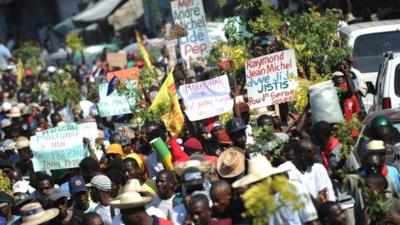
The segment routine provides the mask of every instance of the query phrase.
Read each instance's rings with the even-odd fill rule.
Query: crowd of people
[[[47,90],[59,68],[51,66],[36,75],[27,69],[19,85],[11,53],[8,68],[2,73],[1,86],[1,133],[0,166],[3,176],[0,182],[0,224],[109,225],[166,225],[253,224],[253,218],[243,216],[246,210],[243,193],[266,180],[283,176],[301,197],[302,207],[297,211],[280,202],[274,215],[268,220],[271,225],[293,224],[324,225],[389,224],[400,224],[400,194],[399,154],[396,150],[399,134],[388,117],[376,116],[366,125],[360,147],[346,155],[342,151],[344,147],[334,129],[334,125],[324,121],[312,123],[309,110],[299,114],[292,112],[287,104],[279,105],[279,115],[270,112],[254,115],[246,101],[236,101],[232,110],[233,117],[225,122],[219,117],[192,122],[185,118],[184,130],[179,137],[173,137],[161,119],[147,120],[140,124],[129,124],[132,114],[101,118],[96,109],[98,94],[92,92],[91,85],[104,81],[107,72],[119,68],[108,68],[105,53],[90,69],[86,64],[79,65],[71,79],[76,79],[80,85],[83,100],[79,102],[69,102],[66,106],[54,101]],[[96,121],[98,133],[94,146],[87,145],[87,157],[82,159],[77,168],[48,171],[35,171],[32,161],[35,157],[30,147],[30,137],[45,130],[74,122]],[[340,104],[346,121],[350,123],[354,116],[363,119],[366,114],[360,98],[366,95],[366,87],[356,70],[352,66],[352,61],[349,57],[331,78],[340,91]],[[199,67],[194,70],[186,69],[184,60],[179,59],[174,71],[176,90],[180,85],[210,79],[211,74],[209,70]],[[256,127],[266,130],[271,129],[281,145],[278,153],[274,147],[262,151],[249,151],[249,147],[257,143],[252,130]],[[167,167],[149,142],[160,137],[167,145],[172,156],[173,169]],[[158,92],[162,79],[155,81],[149,90],[144,90],[141,105],[147,108]],[[162,50],[162,59],[157,65],[162,78],[168,71],[168,53]],[[130,66],[141,69],[145,63],[133,55],[129,55]],[[274,49],[256,45],[255,51],[265,51],[261,55],[266,54]],[[383,205],[381,218],[375,210],[377,204]],[[358,140],[361,130],[355,130],[351,136]],[[374,202],[368,194],[372,191],[378,195]],[[230,81],[234,93],[239,84]],[[116,124],[125,124],[123,130]]]

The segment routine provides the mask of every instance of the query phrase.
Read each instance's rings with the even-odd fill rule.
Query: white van
[[[348,38],[348,45],[353,48],[352,56],[354,61],[354,67],[360,71],[364,80],[368,83],[368,81],[375,85],[380,64],[384,62],[384,53],[390,51],[400,51],[400,20],[387,20],[385,21],[371,22],[359,23],[343,27],[339,29],[340,35]],[[373,102],[373,95],[368,94],[366,98],[362,98],[367,111],[367,113]]]
[[[374,104],[371,108],[371,111],[376,111],[384,109],[400,108],[400,52],[387,52],[385,56],[384,62],[381,64],[378,75],[377,80],[375,87],[375,91]]]

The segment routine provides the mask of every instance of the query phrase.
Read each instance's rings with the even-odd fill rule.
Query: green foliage
[[[354,148],[356,142],[352,136],[352,132],[356,130],[358,130],[359,131],[362,127],[362,122],[360,122],[356,116],[353,116],[352,120],[348,123],[341,123],[334,125],[334,127],[335,133],[340,142],[343,146],[342,151],[342,156],[346,158]]]
[[[288,182],[287,178],[283,176],[277,176],[273,177],[270,177],[257,184],[254,185],[249,189],[242,195],[244,201],[245,207],[244,217],[252,217],[254,225],[261,225],[268,224],[269,219],[271,219],[280,208],[284,206],[289,207],[292,211],[297,211],[303,207],[304,207],[304,203],[301,200],[301,196],[296,193],[296,189],[294,185]]]
[[[253,128],[252,126],[253,133],[252,137],[253,136],[255,140],[254,144],[249,146],[247,149],[250,152],[259,152],[264,155],[270,154],[275,157],[279,157],[280,155],[281,150],[283,146],[283,141],[277,138],[275,134],[275,130],[270,126],[266,126],[262,127],[254,126]]]
[[[380,194],[368,188],[365,188],[364,192],[365,196],[365,206],[366,204],[365,211],[371,220],[371,224],[378,225],[383,225],[388,224],[385,222],[385,218],[388,212],[388,208],[385,205],[385,203]]]
[[[152,83],[155,79],[156,75],[155,72],[154,72],[147,68],[142,68],[139,72],[139,83],[143,84],[143,85],[147,90],[151,87]]]
[[[70,33],[65,37],[65,41],[68,47],[69,47],[74,51],[82,51],[84,48],[84,43],[82,37],[77,33]]]
[[[51,99],[55,102],[57,102],[63,105],[66,105],[71,102],[79,103],[81,99],[80,87],[78,82],[74,79],[72,79],[72,76],[67,67],[65,70],[58,70],[54,75],[49,87],[49,92],[51,96]]]
[[[39,47],[32,44],[28,42],[25,42],[21,47],[13,51],[13,55],[17,58],[21,58],[23,61],[25,65],[25,70],[31,70],[34,75],[39,74],[43,67],[44,67],[44,63],[40,57],[41,53],[41,49]]]
[[[6,176],[2,170],[0,168],[0,190],[1,192],[5,192],[10,195],[13,196],[12,187],[11,188],[11,183],[10,179]]]

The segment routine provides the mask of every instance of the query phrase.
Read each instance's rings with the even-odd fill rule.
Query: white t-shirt
[[[98,204],[98,205],[94,210],[94,212],[98,213],[101,217],[104,225],[112,225],[113,219],[111,213],[111,207],[109,206],[104,206],[100,204]],[[117,217],[115,216],[120,215],[120,213],[119,209],[114,208],[114,217]]]
[[[290,169],[288,173],[289,177],[289,180],[301,183],[306,187],[309,193],[313,198],[317,198],[320,191],[326,189],[327,195],[327,201],[336,201],[335,192],[334,194],[333,186],[326,169],[322,164],[318,163],[314,163],[313,166],[307,168],[304,174],[299,171],[292,162],[288,161],[279,166]]]
[[[150,205],[158,209],[163,212],[166,218],[168,218],[172,216],[173,206],[173,200],[175,196],[174,194],[171,198],[164,200],[160,199],[158,195],[154,197],[154,199]]]

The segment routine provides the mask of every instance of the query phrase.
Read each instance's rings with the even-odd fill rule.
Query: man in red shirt
[[[340,88],[339,96],[342,109],[346,122],[350,122],[354,114],[358,115],[357,114],[361,111],[359,103],[356,96],[354,95],[353,90],[350,89],[345,77],[343,73],[339,71],[337,71],[333,73],[332,78],[334,82],[336,87]]]

